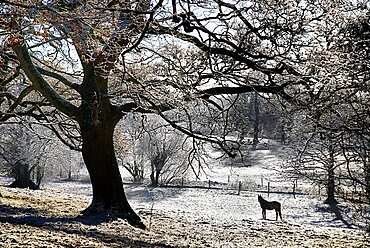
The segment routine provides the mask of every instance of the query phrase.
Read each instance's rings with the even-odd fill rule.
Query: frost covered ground
[[[79,180],[71,181],[56,180],[46,182],[43,186],[43,190],[35,191],[12,189],[1,187],[0,192],[4,195],[0,200],[0,247],[370,247],[370,243],[367,236],[352,219],[352,210],[345,204],[338,205],[342,209],[345,221],[335,220],[335,216],[323,202],[323,197],[318,195],[308,183],[298,181],[297,195],[292,195],[292,182],[279,172],[280,155],[282,150],[260,149],[250,153],[244,164],[231,160],[217,161],[201,178],[200,182],[187,181],[185,185],[201,185],[205,187],[165,187],[153,188],[145,185],[125,184],[127,197],[135,210],[140,214],[148,228],[145,232],[131,227],[121,220],[103,223],[98,220],[76,218],[79,212],[87,206],[91,196],[91,186],[88,181]],[[268,200],[279,200],[282,206],[283,221],[275,221],[275,212],[267,211],[267,220],[263,220],[257,198],[258,193]],[[0,184],[5,185],[10,181],[6,178],[0,178]],[[238,194],[238,183],[242,182],[242,191]],[[270,181],[270,193],[268,197],[267,186]],[[212,181],[210,189],[208,182]]]

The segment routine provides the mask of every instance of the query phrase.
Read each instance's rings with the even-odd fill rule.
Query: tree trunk
[[[335,174],[334,170],[335,170],[334,150],[331,144],[329,147],[329,163],[327,179],[327,198],[325,201],[325,203],[330,205],[339,203],[335,200]]]
[[[259,131],[260,133],[259,126],[260,122],[259,117],[260,119],[259,108],[258,94],[256,93],[255,92],[254,101],[254,112],[255,120],[254,124],[253,139],[253,149],[254,147],[255,149],[259,142]]]
[[[159,185],[159,177],[161,173],[161,171],[162,170],[158,169],[156,171],[155,179],[156,185]]]
[[[145,229],[145,226],[138,215],[132,209],[127,200],[123,187],[122,181],[114,151],[113,140],[114,123],[105,122],[94,125],[88,125],[81,127],[81,132],[83,141],[82,148],[82,152],[83,158],[90,176],[93,190],[93,197],[91,205],[87,209],[83,211],[83,214],[93,214],[104,213],[110,216],[113,216],[125,219],[133,226]]]
[[[28,188],[34,190],[40,189],[39,188],[40,183],[36,184],[34,183],[31,178],[31,174],[33,170],[36,167],[34,167],[30,169],[28,165],[24,163],[20,162],[16,164],[15,163],[13,170],[15,181],[10,184],[10,187],[15,188]]]
[[[366,193],[367,203],[370,204],[370,157],[367,155],[365,155],[364,161],[364,165],[365,183],[365,189]]]
[[[337,202],[335,199],[335,187],[334,174],[334,170],[330,169],[329,169],[328,173],[327,186],[327,200],[326,198],[325,203],[329,204],[334,203],[336,204]]]
[[[285,125],[284,120],[281,124],[281,144],[284,145],[286,144],[286,138]]]
[[[79,88],[82,100],[79,109],[79,113],[76,117],[80,127],[82,142],[82,155],[90,177],[93,193],[93,198],[89,207],[82,212],[84,215],[97,214],[105,214],[110,217],[116,217],[126,219],[130,225],[143,229],[146,228],[139,217],[130,206],[126,198],[120,173],[114,150],[113,137],[115,126],[122,117],[121,111],[115,108],[110,102],[108,94],[108,78],[101,75],[105,75],[101,69],[97,69],[93,63],[89,63],[84,66],[85,76],[83,82]]]
[[[151,175],[150,173],[151,184],[153,187],[157,187],[158,185],[158,177],[156,173],[156,167],[152,162],[151,165]]]

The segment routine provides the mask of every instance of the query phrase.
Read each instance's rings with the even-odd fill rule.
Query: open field
[[[255,151],[251,154],[248,166],[236,165],[224,167],[227,161],[219,161],[201,179],[207,187],[208,179],[215,183],[212,188],[202,187],[164,187],[154,188],[144,185],[126,184],[126,193],[129,201],[142,218],[148,229],[144,231],[132,227],[122,220],[105,221],[97,217],[79,217],[79,212],[88,206],[91,196],[91,186],[88,180],[53,180],[43,183],[42,190],[14,189],[0,186],[1,196],[0,201],[0,247],[370,247],[369,237],[361,228],[363,223],[353,220],[354,212],[350,205],[342,202],[338,205],[342,212],[344,221],[336,220],[327,205],[323,204],[323,197],[313,193],[309,184],[299,181],[300,190],[294,197],[290,190],[290,182],[277,169],[280,162],[278,152],[265,149]],[[283,221],[275,221],[275,212],[267,211],[267,220],[262,220],[261,210],[257,201],[258,194],[269,200],[279,200],[282,205]],[[259,185],[262,178],[272,184],[273,191],[268,195],[265,186]],[[230,186],[237,185],[237,182],[242,182],[244,187],[240,194]],[[12,180],[8,178],[0,177],[0,185],[8,185]],[[191,185],[197,182],[189,180],[186,184]]]
[[[149,198],[144,202],[146,188],[140,187],[133,187],[127,190],[132,200],[134,208],[139,212],[147,226],[149,230],[143,231],[132,227],[121,220],[103,222],[98,218],[86,218],[78,217],[78,213],[89,204],[87,200],[72,194],[63,194],[52,189],[46,189],[42,191],[34,191],[5,188],[1,187],[2,196],[0,206],[0,240],[3,247],[368,247],[369,244],[364,232],[357,229],[334,227],[323,227],[322,225],[304,224],[294,220],[301,214],[293,215],[298,209],[292,209],[289,213],[285,212],[286,220],[282,222],[273,220],[275,215],[268,211],[268,220],[261,220],[258,205],[249,201],[251,196],[242,194],[240,196],[219,190],[187,189],[159,189],[155,194],[164,194],[162,200],[158,198],[154,202]],[[195,200],[201,198],[205,201],[195,205]],[[217,198],[224,204],[217,204]]]

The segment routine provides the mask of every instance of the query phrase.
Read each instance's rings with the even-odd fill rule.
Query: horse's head
[[[260,202],[263,198],[262,199],[261,195],[258,195],[258,201]]]

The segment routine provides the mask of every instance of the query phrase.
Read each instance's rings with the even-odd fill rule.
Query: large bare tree
[[[318,1],[234,1],[211,0],[207,1],[174,0],[136,1],[121,0],[101,1],[33,1],[0,0],[1,79],[0,84],[0,121],[4,122],[24,116],[30,116],[52,129],[65,144],[74,149],[80,149],[91,179],[93,190],[92,203],[83,213],[109,212],[125,219],[134,226],[145,228],[139,216],[133,211],[126,198],[114,151],[113,140],[114,129],[119,120],[129,112],[156,113],[174,128],[192,138],[210,142],[219,146],[230,156],[237,156],[221,132],[202,132],[192,125],[192,116],[187,109],[200,103],[227,114],[227,106],[223,105],[225,95],[252,92],[277,95],[281,99],[291,102],[310,103],[309,89],[316,83],[307,69],[310,53],[323,43],[318,37],[323,19],[336,13],[339,4],[326,5]],[[40,101],[30,101],[32,93],[42,97]],[[25,87],[18,87],[22,83]]]

